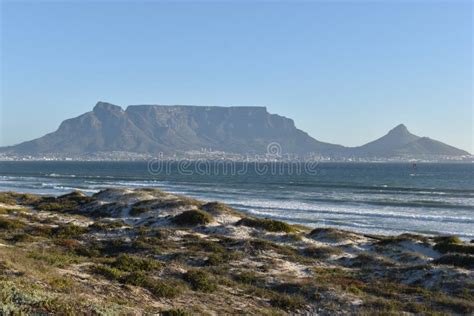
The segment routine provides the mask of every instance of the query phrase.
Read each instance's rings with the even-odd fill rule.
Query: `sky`
[[[63,1],[43,2],[1,0],[1,63],[0,146],[10,145],[39,137],[55,130],[63,120],[90,111],[99,100],[123,106],[141,104],[177,104],[239,106],[267,106],[268,111],[294,119],[296,126],[319,140],[349,146],[361,145],[383,135],[402,122],[416,135],[431,137],[473,153],[473,23],[473,5],[471,1],[304,1],[254,2],[250,1],[190,2],[140,1]]]

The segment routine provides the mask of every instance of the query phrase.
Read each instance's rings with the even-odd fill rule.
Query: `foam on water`
[[[187,195],[208,201],[217,200],[227,203],[245,212],[259,216],[274,218],[310,226],[329,226],[369,233],[399,234],[405,232],[455,234],[467,239],[474,238],[474,167],[470,165],[430,165],[419,164],[417,177],[409,176],[410,166],[401,164],[320,164],[324,171],[317,175],[299,175],[260,176],[252,173],[239,176],[208,175],[204,176],[186,176],[174,171],[170,174],[154,176],[148,173],[146,163],[79,163],[54,162],[44,163],[0,162],[0,190],[60,195],[78,189],[90,195],[107,187],[156,187],[172,193]]]

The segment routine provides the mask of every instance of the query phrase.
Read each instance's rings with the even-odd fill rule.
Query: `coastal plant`
[[[275,293],[270,300],[270,304],[275,307],[277,307],[285,310],[294,312],[303,307],[306,305],[306,301],[303,296],[298,295],[294,295]]]
[[[161,310],[160,315],[165,316],[191,316],[192,314],[186,310],[181,308],[174,308],[176,309],[171,309],[162,311]]]
[[[444,255],[434,260],[433,263],[438,264],[444,264],[456,266],[468,269],[474,269],[474,256],[470,255],[454,253],[451,253]]]
[[[92,272],[96,274],[101,275],[110,280],[119,280],[122,276],[123,272],[121,270],[111,267],[102,265],[98,265],[93,267]]]
[[[434,239],[437,244],[432,248],[442,253],[455,253],[474,254],[474,244],[467,244],[462,242],[458,237],[454,236],[441,236]]]
[[[210,214],[200,210],[187,210],[189,211],[185,211],[178,215],[171,219],[174,224],[185,226],[188,226],[205,225],[213,221],[213,217]]]
[[[234,209],[227,205],[223,203],[217,202],[209,202],[199,207],[203,210],[215,216],[221,215],[242,216],[242,214],[238,212]]]
[[[52,229],[51,233],[51,237],[65,239],[70,239],[86,233],[87,231],[88,233],[88,229],[87,227],[79,226],[71,223],[67,223],[69,224],[61,225]]]
[[[347,232],[332,228],[315,228],[307,235],[312,238],[317,238],[325,240],[327,240],[335,242],[339,242],[343,241],[347,239],[349,233]]]
[[[126,254],[123,254],[118,256],[112,264],[112,266],[120,270],[125,271],[148,271],[161,268],[161,264],[157,261],[153,259],[147,258],[143,258]]]
[[[25,223],[15,219],[5,218],[0,217],[0,229],[7,230],[15,230],[23,228],[26,226]]]
[[[250,271],[245,271],[234,275],[234,280],[238,282],[250,285],[259,286],[264,286],[265,284],[265,280],[254,272]]]
[[[292,226],[284,222],[279,221],[270,219],[264,219],[245,217],[238,221],[235,225],[240,225],[249,227],[262,229],[271,232],[284,232],[289,233],[295,230]]]
[[[206,292],[212,292],[217,289],[217,285],[209,273],[201,269],[192,269],[187,271],[184,275],[184,280],[188,282],[191,286],[193,290],[197,291]]]
[[[157,297],[170,298],[176,297],[184,291],[183,283],[173,279],[159,279],[150,277],[145,271],[136,271],[128,274],[121,278],[121,283],[129,284],[142,287],[150,291],[153,295]]]
[[[314,246],[310,246],[312,247],[307,247],[303,249],[303,254],[306,256],[317,259],[327,259],[332,256],[340,254],[344,252],[340,249],[335,247],[323,246],[318,247]]]

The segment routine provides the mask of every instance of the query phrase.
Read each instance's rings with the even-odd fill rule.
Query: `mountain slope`
[[[64,121],[56,131],[37,139],[6,148],[7,152],[22,154],[38,154],[51,153],[76,154],[117,151],[123,151],[139,153],[156,153],[161,152],[170,153],[206,149],[245,154],[262,154],[267,152],[267,146],[275,141],[280,144],[283,153],[307,154],[312,152],[316,153],[333,154],[341,150],[342,146],[319,142],[295,127],[293,120],[267,112],[265,107],[218,107],[146,105],[130,106],[124,111],[121,107],[100,101],[92,111],[75,118]]]
[[[391,130],[384,136],[362,146],[350,149],[350,153],[355,156],[364,157],[381,157],[404,156],[458,156],[469,155],[469,153],[467,152],[426,137],[420,137],[410,133],[405,125],[401,124]]]

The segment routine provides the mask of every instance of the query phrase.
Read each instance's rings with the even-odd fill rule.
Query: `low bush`
[[[15,243],[21,242],[25,242],[30,241],[33,239],[32,236],[26,233],[20,233],[12,236],[9,240]]]
[[[441,236],[435,238],[436,243],[437,242],[433,248],[434,249],[442,253],[455,253],[474,254],[474,245],[472,244],[463,243],[458,237],[454,236]]]
[[[230,262],[230,261],[238,259],[241,255],[239,252],[233,251],[227,251],[229,252],[219,253],[213,253],[209,255],[205,263],[206,265],[211,266],[216,266]]]
[[[94,266],[91,271],[96,274],[101,275],[110,280],[118,280],[122,277],[123,273],[121,270],[112,267],[101,265],[97,266]]]
[[[57,250],[49,249],[45,251],[44,248],[42,252],[35,251],[29,252],[28,256],[33,259],[45,262],[49,265],[62,268],[71,264],[80,263],[80,258],[72,254],[61,252]]]
[[[10,205],[14,205],[18,204],[25,205],[29,205],[34,202],[40,199],[40,197],[30,194],[19,193],[13,192],[0,192],[0,203]]]
[[[123,271],[135,272],[145,270],[143,271],[148,271],[160,268],[161,264],[157,261],[153,259],[146,258],[142,258],[126,254],[121,254],[123,255],[118,256],[112,264],[112,266]]]
[[[336,242],[339,242],[345,240],[349,237],[349,233],[347,232],[332,228],[317,228],[313,230],[309,233],[309,237],[316,237],[321,239],[328,240]]]
[[[433,263],[438,264],[444,264],[456,266],[468,269],[474,269],[474,256],[470,255],[458,254],[447,254],[433,261]]]
[[[300,309],[306,305],[305,300],[302,296],[298,295],[278,294],[276,292],[270,300],[270,304],[275,307],[283,309],[289,311],[294,312]]]
[[[216,290],[217,286],[211,275],[207,272],[203,270],[193,269],[184,274],[184,280],[188,282],[191,286],[193,290],[197,291],[206,292],[212,292]]]
[[[154,296],[158,297],[171,298],[175,297],[183,292],[184,286],[179,281],[170,279],[156,279],[149,276],[143,271],[139,271],[137,272],[133,272],[125,276],[121,280],[121,282],[145,288],[151,292]]]
[[[234,209],[223,203],[217,202],[210,202],[201,206],[201,209],[205,211],[210,213],[215,216],[224,214],[226,215],[241,216],[241,214],[239,213]]]
[[[174,309],[173,309],[162,311],[161,310],[160,315],[165,316],[191,316],[192,314],[184,309],[178,308]]]
[[[152,209],[148,207],[141,207],[133,206],[131,209],[129,214],[132,216],[139,216],[144,213],[150,212]]]
[[[12,230],[24,228],[26,225],[22,222],[15,219],[4,218],[0,217],[0,229],[8,230]]]
[[[314,247],[308,247],[303,250],[304,255],[305,255],[312,258],[321,259],[326,259],[334,255],[338,255],[342,253],[342,250],[338,248],[325,246],[320,247],[316,247],[312,246]]]
[[[250,271],[246,271],[238,274],[234,275],[234,280],[238,282],[250,285],[259,286],[264,286],[265,284],[265,280],[261,277],[256,274],[256,273]]]
[[[188,210],[190,211],[185,211],[182,213],[176,216],[172,219],[172,222],[178,225],[187,226],[204,225],[209,223],[213,221],[213,217],[209,214],[203,211],[199,210]]]
[[[235,225],[240,225],[250,227],[262,229],[272,232],[284,232],[289,233],[294,231],[294,228],[290,225],[286,223],[280,221],[269,219],[262,219],[246,217],[238,221]]]
[[[63,225],[53,228],[51,233],[52,237],[64,239],[70,239],[86,233],[87,231],[88,233],[88,229],[89,228],[76,225],[69,223],[70,224]]]
[[[183,292],[183,287],[178,281],[164,280],[152,280],[147,286],[147,288],[151,293],[157,297],[172,298],[177,296]]]
[[[437,236],[432,239],[437,243],[462,243],[462,242],[459,237],[455,236]]]

